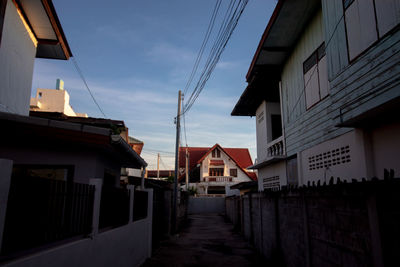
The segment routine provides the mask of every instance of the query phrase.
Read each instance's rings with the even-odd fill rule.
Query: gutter
[[[136,161],[139,162],[140,166],[141,167],[145,168],[148,164],[144,161],[144,159],[139,156],[128,144],[120,135],[111,135],[111,144],[116,146],[119,149],[126,153],[132,158]]]

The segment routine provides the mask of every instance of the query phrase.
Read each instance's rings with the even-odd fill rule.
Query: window
[[[343,2],[345,13],[346,31],[350,62],[368,48],[376,41],[387,33],[397,25],[400,23],[400,5],[397,0],[388,0],[384,1],[378,0],[343,0]]]
[[[306,105],[307,109],[317,103],[322,99],[326,97],[329,93],[329,83],[327,73],[327,65],[325,53],[325,43],[321,43],[323,44],[315,51],[312,54],[303,64],[304,77],[305,89]]]
[[[38,94],[38,98],[41,98],[42,96],[42,92],[39,92]]]
[[[272,136],[272,140],[274,140],[282,136],[282,128],[281,115],[273,115],[275,114],[271,115],[271,126]]]
[[[220,158],[221,154],[220,156],[220,151],[217,149],[216,149],[212,151],[212,157],[215,158],[215,157]]]
[[[230,176],[235,177],[237,177],[237,170],[235,167],[234,169],[230,169]]]
[[[209,176],[224,176],[224,168],[209,168]]]

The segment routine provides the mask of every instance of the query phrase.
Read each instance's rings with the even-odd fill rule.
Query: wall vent
[[[264,189],[271,188],[279,188],[280,186],[280,181],[279,176],[273,176],[271,177],[263,178],[263,187]]]
[[[351,162],[350,149],[350,147],[351,146],[347,145],[342,147],[331,150],[315,155],[308,157],[309,172],[310,171],[321,169],[325,169],[334,166]]]

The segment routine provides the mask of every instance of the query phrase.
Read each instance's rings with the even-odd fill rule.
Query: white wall
[[[281,162],[274,163],[258,170],[258,187],[259,191],[263,191],[265,187],[264,185],[265,179],[270,179],[273,177],[279,177],[279,186],[285,186],[287,185],[286,170],[286,162],[284,161],[279,161]]]
[[[39,101],[41,105],[40,108],[33,108],[33,110],[38,111],[58,112],[63,113],[68,116],[76,116],[76,114],[70,105],[69,101],[70,97],[67,91],[63,90],[51,89],[43,89],[39,88],[36,93],[36,97],[31,99],[31,103],[35,102],[35,100]]]
[[[366,153],[367,153],[364,141],[364,134],[362,130],[355,130],[332,139],[305,150],[300,153],[299,163],[301,164],[299,181],[299,185],[306,184],[308,181],[315,182],[319,181],[328,183],[330,178],[333,176],[336,182],[338,176],[342,181],[345,180],[350,181],[353,179],[360,180],[363,178],[370,179],[371,177],[367,170],[367,162]],[[337,163],[338,158],[340,162],[338,165]]]
[[[264,100],[261,105],[257,108],[256,113],[256,130],[257,152],[257,161],[260,162],[264,160],[267,156],[267,132],[266,107],[266,103]]]
[[[371,137],[374,166],[374,176],[375,176],[381,179],[384,178],[384,169],[393,169],[395,172],[395,177],[400,177],[400,158],[399,154],[400,142],[400,123],[394,123],[387,125],[383,126],[377,129],[372,130]]]
[[[12,1],[8,0],[7,3],[4,21],[2,38],[0,46],[0,60],[1,64],[0,71],[0,111],[14,113],[22,115],[29,115],[29,103],[31,91],[34,62],[36,52],[36,48],[22,22]]]
[[[80,266],[85,267],[89,266],[104,267],[114,266],[123,267],[140,266],[147,258],[151,256],[152,224],[152,220],[153,190],[146,190],[148,193],[148,218],[130,223],[127,225],[97,234],[93,239],[85,239],[43,251],[27,257],[11,262],[3,266],[24,267],[32,266],[51,267],[57,266],[60,267]]]

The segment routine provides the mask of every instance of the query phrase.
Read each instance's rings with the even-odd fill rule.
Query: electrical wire
[[[215,4],[213,12],[209,22],[207,30],[202,43],[196,59],[196,60],[189,78],[187,82],[184,91],[185,95],[191,83],[192,82],[203,54],[204,50],[209,39],[211,33],[214,26],[215,20],[217,16],[222,0],[218,0]]]
[[[304,90],[302,90],[298,98],[295,103],[295,104],[291,110],[288,115],[288,119],[290,122],[293,113],[298,104],[299,104],[303,94],[304,94],[305,90],[305,87],[306,89],[308,85],[311,80],[311,79],[315,73],[317,68],[314,68],[314,69],[306,83],[304,87]],[[325,45],[325,52],[329,46],[332,39],[337,30],[338,27],[340,23],[343,19],[344,17],[344,13],[336,24],[332,33]]]
[[[78,73],[84,84],[92,99],[98,108],[101,113],[102,113],[103,117],[103,118],[107,118],[107,117],[98,103],[95,98],[89,87],[83,74],[83,73],[78,65],[77,61],[76,61],[75,57],[72,57],[72,61],[76,70]]]
[[[206,83],[210,77],[218,62],[222,53],[224,50],[249,0],[238,0],[233,1],[231,0],[222,22],[207,60],[195,87],[192,92],[192,93],[184,106],[185,107],[182,113],[183,114],[189,111],[197,99],[201,92],[204,88]]]

